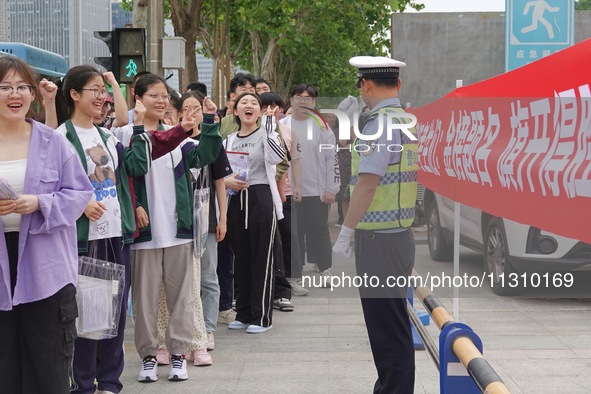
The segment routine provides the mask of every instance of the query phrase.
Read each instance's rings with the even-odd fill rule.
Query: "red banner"
[[[561,235],[591,243],[591,71],[591,38],[579,44],[515,70],[481,82],[455,90],[436,102],[423,107],[408,109],[418,118],[417,128],[419,136],[419,181],[428,188],[461,203],[478,208],[495,216],[503,217]]]

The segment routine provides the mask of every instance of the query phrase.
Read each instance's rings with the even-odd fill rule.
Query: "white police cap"
[[[405,67],[406,63],[389,58],[380,56],[357,56],[350,59],[349,62],[352,66],[359,68],[358,78],[374,79],[389,78],[398,78],[400,67]]]

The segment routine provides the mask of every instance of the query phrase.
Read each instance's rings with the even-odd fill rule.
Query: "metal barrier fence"
[[[482,354],[482,343],[480,339],[469,326],[455,321],[439,299],[427,287],[414,287],[415,293],[441,331],[439,337],[439,351],[416,315],[412,306],[407,302],[408,311],[413,325],[421,337],[426,349],[440,372],[440,394],[470,394],[474,393],[497,394],[510,394],[509,390],[495,371]],[[413,275],[419,276],[417,272],[413,270]]]

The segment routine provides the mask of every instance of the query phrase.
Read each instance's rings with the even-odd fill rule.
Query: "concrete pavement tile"
[[[591,348],[577,349],[576,348],[571,350],[580,358],[587,359],[591,359]]]
[[[564,322],[550,323],[545,323],[543,324],[545,328],[550,334],[558,336],[564,335],[565,333],[569,335],[582,335],[586,334],[590,332],[591,322],[588,323],[584,321],[570,321],[568,324],[568,330],[565,330],[565,326],[566,326]]]
[[[332,305],[358,305],[360,309],[361,307],[361,302],[359,296],[358,296],[354,298],[337,298],[333,297],[329,298],[329,304]]]
[[[472,321],[471,323],[466,323],[481,337],[485,337],[491,335],[495,335],[518,336],[526,334],[526,333],[531,336],[551,336],[552,333],[546,326],[536,322],[507,322],[499,320],[497,324],[492,324],[489,322]]]
[[[548,315],[549,318],[554,314],[560,311],[585,311],[591,309],[591,304],[589,300],[574,300],[558,298],[559,299],[548,299],[526,298],[515,298],[514,302],[520,306],[524,310],[530,311],[545,312],[551,309],[553,313]]]
[[[371,351],[368,339],[367,338],[353,337],[344,337],[334,338],[328,337],[329,351],[334,352],[343,351],[347,352],[354,351],[354,352],[361,351]]]
[[[337,324],[343,324],[347,325],[354,324],[365,324],[365,322],[361,311],[356,313],[340,314],[331,314],[329,317],[330,321],[328,322],[332,325]]]
[[[329,302],[327,297],[323,293],[322,296],[319,292],[318,296],[314,296],[311,292],[311,294],[307,296],[297,297],[299,296],[293,296],[291,300],[294,305],[304,304],[307,305],[328,305]],[[320,290],[318,289],[309,289],[312,290]]]
[[[298,314],[306,314],[310,315],[319,314],[328,314],[329,304],[307,304],[302,305],[296,297],[292,297],[291,301],[294,306],[295,310]],[[276,315],[281,312],[274,312],[274,320],[276,319]],[[289,315],[286,312],[285,315]],[[295,321],[299,321],[299,317],[298,319]]]
[[[216,350],[210,353],[214,359],[214,364],[229,362],[268,362],[272,358],[273,362],[312,361],[324,362],[329,361],[329,353],[315,352],[288,352],[284,353],[276,352],[260,352],[256,351],[246,352],[236,352],[231,350],[225,351],[220,351]]]
[[[350,352],[329,352],[328,355],[329,360],[331,363],[337,361],[347,361],[351,360],[362,361],[371,361],[373,366],[373,354],[369,351],[352,351]]]
[[[341,379],[337,380],[332,383],[328,393],[333,394],[339,394],[343,393],[348,394],[371,393],[375,382],[376,378],[363,377],[365,378],[351,379]]]
[[[569,349],[556,349],[552,350],[524,350],[524,353],[531,359],[580,359],[580,357],[573,351]]]
[[[329,370],[329,362],[304,362],[291,360],[290,362],[252,362],[246,363],[240,375],[240,380],[255,380],[262,382],[269,380],[285,378],[296,379],[300,378],[304,379],[320,379],[328,376]],[[269,355],[271,361],[271,355]]]
[[[423,373],[425,372],[418,373],[418,366],[417,368],[417,372],[415,375],[415,394],[440,394],[440,388],[439,375],[437,370],[433,367],[434,372],[431,374]]]
[[[539,376],[535,377],[529,376],[513,376],[514,381],[524,394],[555,394],[559,393],[572,394],[589,394],[589,387],[580,385],[569,378],[552,376]]]
[[[287,341],[286,338],[271,338],[267,337],[257,345],[257,352],[329,352],[329,338],[291,338]]]
[[[488,350],[515,350],[538,349],[564,349],[568,346],[557,340],[550,340],[546,337],[542,336],[505,336],[491,335],[480,339],[482,339],[485,351]]]
[[[269,394],[318,394],[329,393],[334,383],[325,378],[303,378],[299,379],[285,378],[286,375],[289,376],[289,370],[286,370],[270,379],[262,380],[241,380],[239,385],[234,393],[239,394],[246,393]]]
[[[333,325],[328,325],[328,332],[330,337],[356,337],[358,336],[367,339],[368,336],[366,326],[362,324],[348,325],[344,325],[337,324]]]
[[[251,350],[252,342],[251,335],[247,334],[245,330],[235,331],[225,329],[230,332],[227,333],[218,333],[216,330],[215,336],[216,348],[221,350],[226,349],[232,349],[235,351],[242,351],[246,352]]]
[[[564,360],[552,359],[531,359],[527,360],[498,360],[494,365],[500,365],[504,370],[511,371],[511,375],[519,384],[518,379],[532,376],[545,377],[553,377],[557,380],[566,380],[575,376],[585,374],[589,375],[591,368],[587,363],[583,362],[579,359],[568,359]]]
[[[501,360],[514,360],[527,359],[528,357],[524,350],[485,350],[484,355],[486,359],[490,361]]]
[[[368,361],[348,360],[350,361],[331,361],[329,364],[329,373],[332,380],[351,379],[368,379],[374,382],[377,377],[377,373],[373,361],[366,360]]]
[[[329,314],[347,314],[345,315],[351,314],[358,315],[362,313],[362,310],[361,305],[357,304],[331,304],[333,303],[329,304],[328,309]]]
[[[591,335],[569,335],[565,331],[565,335],[559,336],[555,339],[565,344],[567,348],[574,349],[591,349]]]

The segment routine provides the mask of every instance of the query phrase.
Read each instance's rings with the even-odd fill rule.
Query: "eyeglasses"
[[[105,89],[89,88],[83,88],[80,90],[91,91],[94,93],[95,98],[99,99],[100,98],[105,97],[108,93],[109,92]]]
[[[314,97],[306,96],[299,96],[297,95],[293,97],[293,100],[298,103],[309,103],[315,100],[315,98]]]
[[[147,96],[154,100],[158,100],[158,98],[163,99],[161,100],[166,101],[170,100],[171,96],[168,94],[157,94],[154,93],[150,94],[145,94],[145,96]]]
[[[185,112],[191,111],[195,109],[200,110],[202,110],[202,107],[200,106],[186,106],[182,108],[182,111]]]
[[[3,85],[4,86],[0,86],[0,97],[5,98],[9,97],[9,96],[15,92],[22,96],[30,95],[35,87],[32,85],[22,85],[15,87]]]

